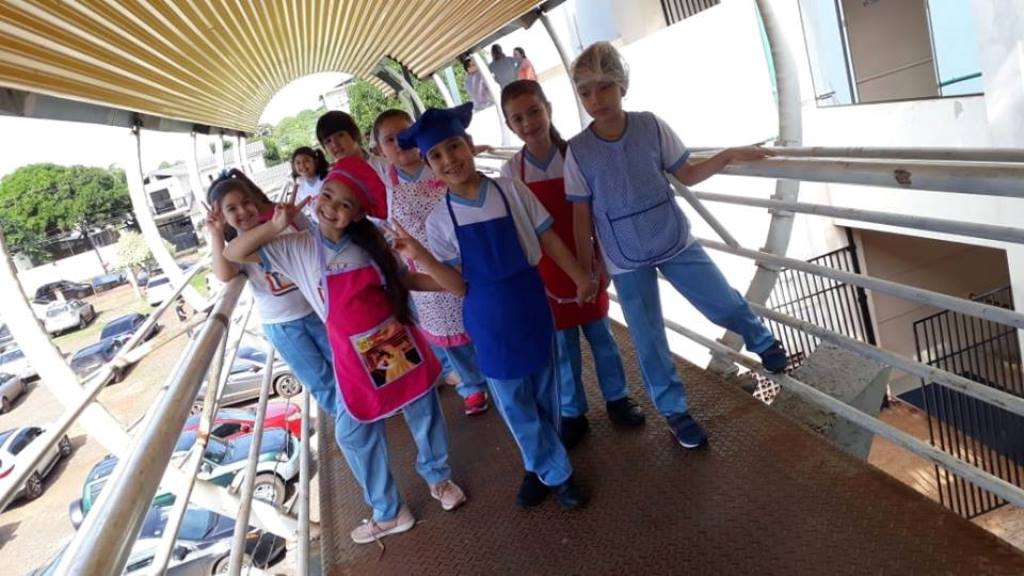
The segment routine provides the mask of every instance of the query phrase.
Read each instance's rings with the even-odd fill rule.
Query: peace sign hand
[[[206,220],[206,228],[211,235],[216,235],[223,236],[224,232],[224,228],[226,224],[224,220],[223,215],[219,209],[214,209],[208,213]]]
[[[280,203],[275,206],[274,214],[271,220],[272,225],[280,232],[288,228],[297,216],[309,202],[312,197],[307,197],[297,205],[290,202]]]
[[[425,247],[415,238],[410,235],[401,225],[396,222],[389,222],[387,226],[393,234],[393,249],[400,254],[409,260],[416,261],[423,258],[428,253]]]

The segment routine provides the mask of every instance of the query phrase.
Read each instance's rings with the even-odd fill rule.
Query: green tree
[[[263,124],[258,127],[257,133],[265,148],[264,157],[268,165],[274,165],[287,160],[295,149],[302,146],[312,146],[316,144],[315,130],[316,122],[326,109],[322,107],[315,110],[308,109],[300,112],[296,115],[283,118],[274,126]]]
[[[132,209],[124,172],[120,169],[77,166],[68,167],[51,164],[35,164],[22,167],[4,177],[0,184],[0,219],[4,224],[5,233],[13,249],[34,256],[42,255],[38,245],[40,238],[79,230],[91,242],[90,231],[97,226],[118,218],[129,216]]]
[[[137,275],[151,258],[151,250],[141,234],[130,230],[126,230],[121,233],[116,246],[117,267],[127,273],[130,282],[139,297],[143,296],[138,288]]]

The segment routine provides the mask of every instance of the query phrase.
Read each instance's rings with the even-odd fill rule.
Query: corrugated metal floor
[[[450,433],[450,458],[456,479],[466,490],[471,500],[456,512],[444,513],[414,471],[415,448],[402,418],[389,422],[392,467],[401,491],[420,523],[410,532],[382,540],[386,547],[352,544],[347,533],[370,513],[330,434],[321,443],[320,488],[324,574],[904,574],[1024,574],[1024,556],[1006,544],[875,469],[849,457],[717,377],[681,362],[694,412],[710,433],[710,447],[696,452],[685,451],[674,443],[643,391],[626,331],[615,327],[623,351],[633,397],[642,402],[650,421],[640,430],[613,429],[605,416],[592,371],[585,372],[590,388],[592,434],[571,454],[579,481],[593,497],[587,509],[566,514],[552,500],[535,510],[516,509],[513,498],[523,474],[518,450],[495,410],[471,419],[462,415],[460,400],[451,388],[441,391]]]

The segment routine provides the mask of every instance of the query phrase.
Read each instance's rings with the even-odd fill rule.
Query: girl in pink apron
[[[414,238],[424,245],[427,241],[426,224],[427,215],[445,198],[446,185],[434,176],[423,160],[417,149],[401,150],[397,143],[397,134],[413,125],[413,120],[405,111],[394,109],[383,112],[374,122],[373,135],[385,158],[389,161],[385,181],[388,191],[389,220],[400,225]],[[486,382],[477,365],[476,353],[463,324],[462,299],[447,292],[413,292],[412,296],[416,309],[419,326],[440,356],[444,355],[460,378],[457,390],[464,402],[464,412],[468,415],[481,413],[487,409]],[[408,261],[409,270],[417,270],[414,262]]]
[[[627,394],[624,369],[617,344],[611,332],[607,316],[609,303],[607,292],[603,287],[594,302],[581,304],[575,301],[575,284],[550,258],[543,257],[538,268],[545,285],[557,328],[556,337],[559,353],[559,371],[563,443],[571,449],[590,428],[586,416],[588,407],[582,379],[580,330],[590,344],[600,387],[610,419],[615,423],[626,426],[641,426],[645,420],[643,413]],[[564,153],[567,145],[552,124],[550,118],[551,108],[539,83],[532,80],[519,80],[505,87],[501,97],[502,110],[509,126],[525,143],[524,147],[502,167],[502,176],[517,179],[527,184],[554,219],[553,229],[575,255],[575,237],[572,206],[566,199],[562,170]]]
[[[551,228],[551,218],[527,187],[513,180],[485,178],[475,170],[472,143],[465,131],[472,117],[472,103],[448,110],[431,109],[398,137],[402,149],[419,148],[431,168],[447,185],[447,195],[427,218],[427,233],[432,255],[413,239],[403,237],[404,253],[427,267],[438,283],[455,294],[464,295],[464,318],[466,329],[474,343],[481,372],[487,377],[493,400],[520,448],[526,472],[516,500],[521,507],[541,504],[550,490],[566,510],[582,506],[585,500],[572,481],[572,467],[558,435],[559,422],[557,372],[554,354],[554,325],[537,267],[543,249],[576,281],[579,301],[593,300],[598,284],[587,275]],[[438,260],[444,263],[444,275],[436,274]]]
[[[408,289],[439,289],[431,277],[416,273],[404,274],[380,230],[365,216],[381,213],[375,199],[384,197],[383,185],[365,160],[347,157],[336,163],[325,179],[317,208],[319,230],[279,236],[302,206],[278,205],[272,220],[230,243],[224,254],[237,262],[264,262],[292,277],[311,306],[325,320],[340,396],[335,428],[338,443],[373,512],[373,517],[352,531],[351,538],[361,544],[410,529],[416,521],[401,499],[389,470],[384,418],[402,411],[418,449],[417,469],[445,510],[451,510],[466,501],[462,490],[452,481],[447,459],[447,433],[435,388],[441,369],[422,333],[416,328],[408,301]]]

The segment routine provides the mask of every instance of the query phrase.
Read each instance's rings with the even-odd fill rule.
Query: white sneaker
[[[431,496],[435,499],[441,502],[443,510],[450,511],[456,508],[466,502],[466,498],[465,494],[459,486],[449,479],[441,482],[430,487]]]
[[[403,503],[400,507],[398,515],[393,519],[388,521],[378,522],[371,520],[364,520],[362,524],[351,531],[351,537],[354,542],[360,544],[371,543],[389,535],[401,533],[409,530],[415,525],[416,520],[409,509]]]

